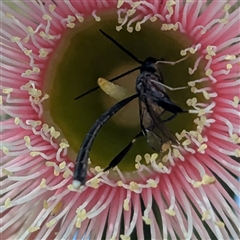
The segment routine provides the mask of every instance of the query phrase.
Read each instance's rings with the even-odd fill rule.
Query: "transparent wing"
[[[146,137],[149,144],[153,149],[157,151],[161,151],[163,144],[170,142],[173,144],[178,144],[176,137],[164,123],[162,116],[165,111],[168,111],[173,113],[178,112],[178,107],[173,103],[165,92],[164,87],[155,82],[161,82],[161,77],[154,74],[148,73],[142,73],[137,80],[138,83],[137,90],[139,94],[140,123],[143,132]]]
[[[155,150],[159,152],[161,152],[162,148],[162,144],[170,142],[173,144],[178,144],[178,142],[174,134],[168,128],[164,123],[161,117],[165,110],[162,108],[156,105],[151,103],[146,99],[146,101],[139,101],[140,107],[140,121],[142,130],[144,133],[150,146]]]

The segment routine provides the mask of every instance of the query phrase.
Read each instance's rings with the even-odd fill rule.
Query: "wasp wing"
[[[156,84],[156,82],[160,82],[162,80],[154,74],[148,73],[141,73],[137,80],[137,90],[139,94],[140,121],[141,127],[144,134],[147,138],[149,145],[155,150],[159,152],[162,150],[162,144],[170,142],[173,144],[179,144],[175,136],[165,124],[162,118],[163,113],[167,110],[167,111],[175,113],[178,107],[173,103],[165,92],[164,88],[160,84]]]
[[[146,98],[146,101],[139,101],[140,107],[140,122],[142,130],[144,133],[150,146],[155,150],[159,152],[163,151],[162,150],[162,145],[165,143],[171,142],[173,144],[178,144],[178,142],[175,136],[170,130],[164,123],[161,117],[165,110],[157,105],[150,102]]]

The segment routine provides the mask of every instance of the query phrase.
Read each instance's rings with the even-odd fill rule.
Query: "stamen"
[[[118,0],[117,7],[118,9],[121,8],[122,5],[124,4],[125,0]]]
[[[101,20],[101,18],[100,17],[96,15],[96,11],[95,9],[92,13],[93,18],[94,16],[95,21],[100,22]]]
[[[166,2],[166,6],[169,13],[169,14],[166,15],[166,18],[169,19],[170,19],[173,14],[174,11],[172,6],[176,5],[176,1],[172,0],[167,0]]]

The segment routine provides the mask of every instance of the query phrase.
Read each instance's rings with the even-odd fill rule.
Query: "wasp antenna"
[[[118,76],[113,78],[110,80],[109,81],[109,82],[113,82],[133,72],[140,69],[142,67],[140,66],[138,67],[137,67],[126,72]],[[74,100],[77,100],[96,90],[100,88],[101,87],[97,86],[80,95],[74,98]]]
[[[137,62],[141,64],[143,64],[143,61],[140,60],[129,51],[120,44],[114,39],[102,30],[100,29],[98,30],[107,38],[111,41],[123,51],[133,59]]]

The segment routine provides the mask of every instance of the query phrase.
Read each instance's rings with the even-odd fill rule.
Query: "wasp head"
[[[155,64],[158,60],[152,57],[148,57],[143,63],[140,70],[141,72],[141,73],[145,71],[153,73],[157,72],[156,71],[156,66]]]

